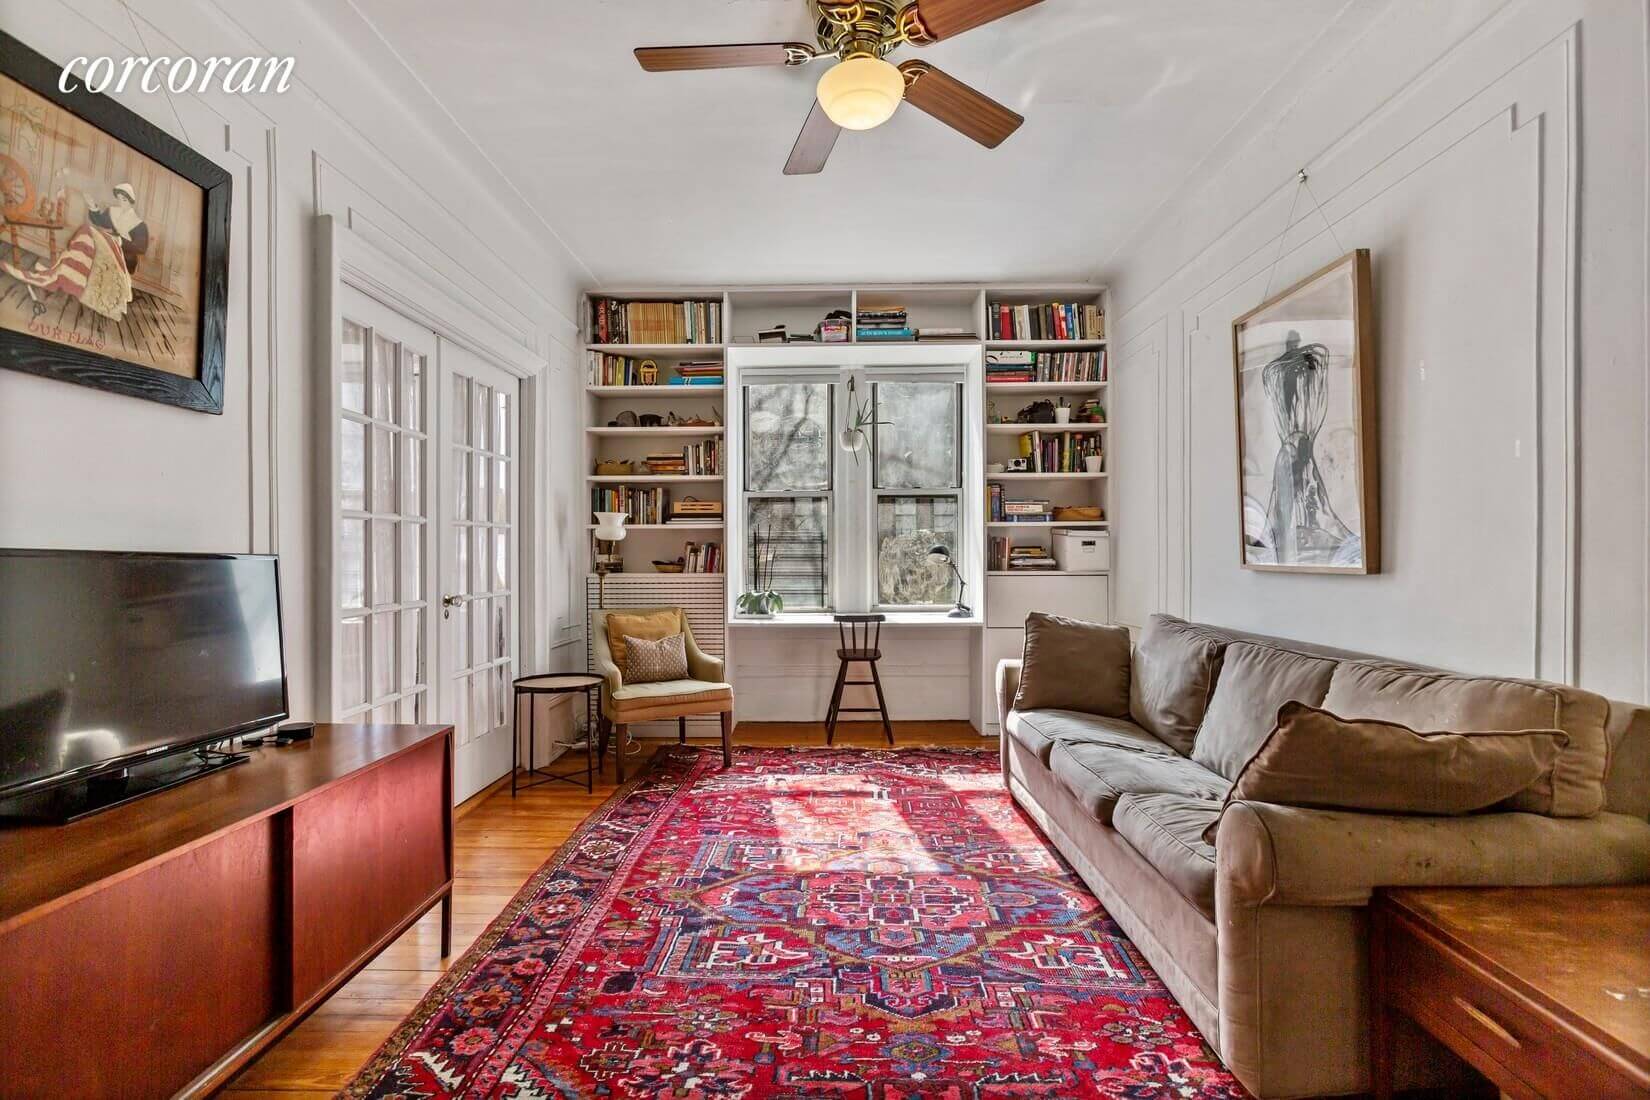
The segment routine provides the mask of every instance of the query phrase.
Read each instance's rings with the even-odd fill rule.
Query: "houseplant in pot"
[[[751,589],[740,594],[736,599],[736,610],[740,615],[751,618],[771,618],[783,609],[783,598],[772,586],[772,565],[775,551],[774,542],[766,528],[758,528],[753,534],[752,557],[752,569],[753,583]]]

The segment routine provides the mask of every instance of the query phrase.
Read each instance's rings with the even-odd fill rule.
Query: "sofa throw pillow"
[[[688,676],[684,635],[678,633],[656,640],[629,636],[625,637],[626,659],[624,678],[625,684],[641,684],[684,679]]]
[[[1226,640],[1203,627],[1172,616],[1156,614],[1149,618],[1135,648],[1131,665],[1130,714],[1134,721],[1183,755],[1189,755],[1219,675]]]
[[[1235,779],[1274,729],[1280,706],[1292,700],[1322,707],[1336,665],[1336,661],[1259,642],[1244,641],[1228,644],[1222,659],[1219,677],[1197,733],[1191,754],[1193,760],[1229,779]]]
[[[1459,815],[1495,807],[1550,813],[1556,767],[1569,738],[1558,729],[1493,732],[1423,732],[1383,720],[1342,718],[1330,712],[1292,700],[1280,708],[1275,729],[1239,774],[1224,803],[1245,800],[1313,808],[1400,814]],[[1212,840],[1219,821],[1205,830],[1205,839]]]
[[[1117,718],[1129,717],[1130,639],[1126,627],[1097,624],[1035,612],[1026,617],[1022,672],[1014,704],[1014,710],[1064,709]]]
[[[627,668],[624,638],[628,636],[651,640],[657,640],[683,631],[681,616],[676,608],[663,608],[645,612],[609,613],[606,618],[608,642],[614,665],[621,671]]]

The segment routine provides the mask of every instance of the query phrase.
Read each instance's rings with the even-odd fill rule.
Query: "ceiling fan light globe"
[[[906,82],[898,68],[883,59],[867,56],[855,56],[842,61],[825,72],[817,86],[817,97],[827,116],[840,128],[852,130],[869,130],[886,122],[893,116],[903,97]]]

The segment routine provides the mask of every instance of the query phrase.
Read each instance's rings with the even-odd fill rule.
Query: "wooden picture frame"
[[[0,218],[0,367],[214,414],[223,413],[230,224],[231,176],[227,171],[110,98],[87,90],[71,76],[67,93],[58,86],[62,67],[0,31],[0,112],[19,125],[0,128],[4,218]],[[138,205],[147,188],[156,205],[148,211]],[[21,130],[30,130],[27,142],[13,137]]]
[[[1241,567],[1254,571],[1362,575],[1381,572],[1375,325],[1370,251],[1357,248],[1237,317],[1232,323],[1232,341]]]

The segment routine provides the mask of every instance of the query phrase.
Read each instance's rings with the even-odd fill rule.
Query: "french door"
[[[518,658],[518,382],[513,376],[363,293],[344,286],[333,402],[330,538],[334,579],[331,604],[331,716],[341,722],[444,722],[455,726],[454,798],[460,802],[510,770],[511,689]]]
[[[439,672],[444,713],[456,727],[455,797],[461,801],[510,770],[513,690],[518,648],[518,383],[514,377],[463,348],[440,339],[439,387],[443,406],[435,436],[440,465],[437,516],[439,551]]]

